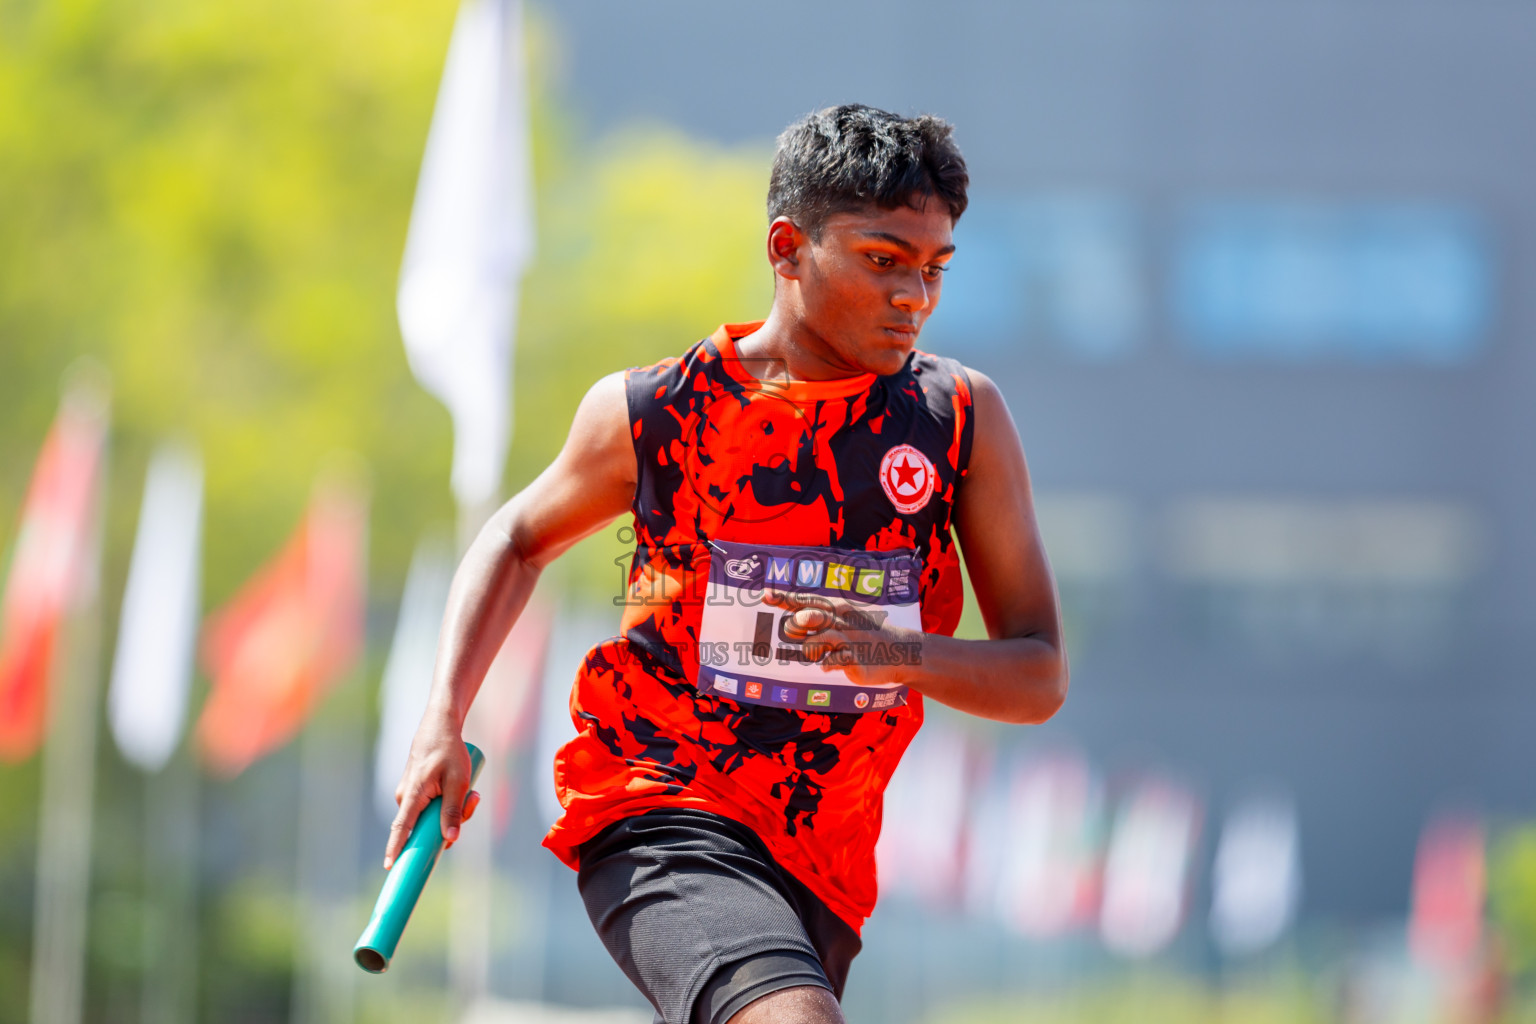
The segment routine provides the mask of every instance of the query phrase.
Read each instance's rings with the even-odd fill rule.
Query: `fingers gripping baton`
[[[387,875],[371,917],[354,949],[354,960],[364,971],[376,974],[384,973],[388,968],[403,931],[438,860],[444,845],[441,827],[441,797],[432,799],[418,817],[406,843]],[[485,760],[483,752],[472,744],[466,744],[471,761],[471,789],[477,779]]]

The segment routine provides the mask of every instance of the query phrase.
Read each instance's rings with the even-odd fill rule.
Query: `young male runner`
[[[424,804],[441,793],[445,839],[457,838],[470,770],[460,730],[483,675],[546,565],[575,542],[630,512],[638,540],[620,635],[594,647],[577,675],[570,704],[578,735],[558,753],[554,778],[565,813],[543,842],[573,869],[594,926],[614,958],[667,1024],[813,1024],[842,1021],[838,1000],[876,894],[874,851],[885,784],[922,721],[924,697],[997,721],[1040,723],[1059,708],[1068,685],[1054,587],[1035,523],[1024,454],[1004,400],[988,377],[913,346],[939,299],[954,224],[967,205],[968,174],[945,121],[847,105],[810,114],[780,136],[769,188],[767,253],[777,287],[766,321],[724,326],[677,358],[599,379],[580,404],[564,449],[550,467],[494,516],[471,546],[454,578],[428,710],[413,745],[385,858],[389,867]],[[955,641],[963,593],[953,527],[991,640]]]

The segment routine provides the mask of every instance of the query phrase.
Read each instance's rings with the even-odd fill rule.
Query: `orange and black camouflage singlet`
[[[759,835],[778,862],[857,930],[872,911],[876,897],[874,854],[885,786],[923,718],[922,697],[914,693],[898,706],[845,714],[747,703],[699,690],[700,622],[709,581],[712,541],[850,552],[911,551],[918,563],[918,595],[924,632],[952,635],[962,611],[962,581],[950,521],[956,486],[967,470],[973,431],[971,395],[964,369],[955,361],[916,351],[897,374],[815,382],[760,381],[747,374],[735,355],[735,342],[761,325],[726,325],[681,356],[626,373],[629,419],[639,472],[634,504],[636,546],[621,632],[590,651],[575,681],[570,708],[578,734],[556,755],[555,782],[564,813],[544,843],[574,868],[579,845],[615,821],[662,807],[696,807],[745,824]]]

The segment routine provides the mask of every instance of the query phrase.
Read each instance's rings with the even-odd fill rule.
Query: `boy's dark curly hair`
[[[933,197],[946,204],[953,219],[957,220],[967,207],[968,174],[965,162],[952,138],[952,125],[932,115],[904,117],[864,105],[848,104],[813,112],[787,128],[779,137],[766,201],[769,219],[786,216],[816,241],[828,216],[874,205],[889,210],[902,205],[916,206]]]

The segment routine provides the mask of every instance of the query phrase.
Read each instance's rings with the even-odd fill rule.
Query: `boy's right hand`
[[[444,840],[450,844],[458,839],[460,828],[464,820],[471,773],[471,763],[459,726],[435,717],[429,711],[414,737],[409,757],[395,795],[400,809],[392,822],[384,858],[384,869],[389,870],[402,850],[421,812],[433,798],[442,796],[441,827]]]

